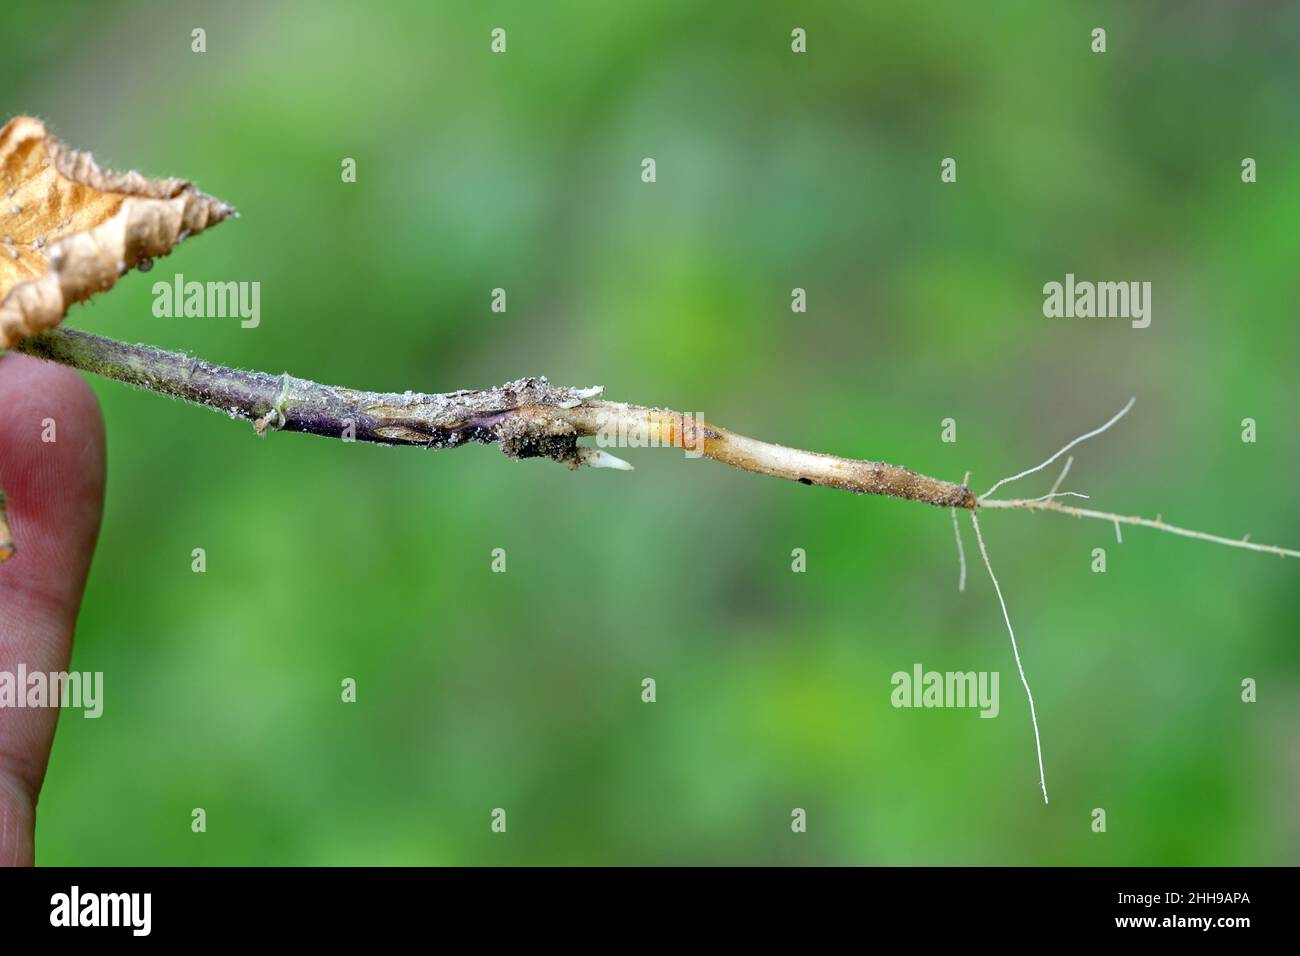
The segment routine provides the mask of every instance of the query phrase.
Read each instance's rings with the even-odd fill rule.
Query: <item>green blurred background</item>
[[[562,384],[605,384],[609,398],[676,407],[762,437],[988,485],[1035,462],[1138,396],[1129,420],[1079,453],[1069,483],[1100,507],[1297,547],[1300,156],[1295,124],[1300,8],[1288,3],[606,3],[23,3],[5,4],[0,80],[5,114],[41,115],[65,141],[116,167],[189,177],[243,214],[71,314],[72,326],[237,365],[374,389],[449,390],[541,373]],[[433,454],[275,434],[98,380],[110,438],[107,510],[72,666],[106,673],[104,717],[62,716],[39,815],[38,860],[46,864],[663,864],[667,863],[1280,864],[1300,860],[1299,564],[1154,533],[1047,515],[988,513],[982,521],[1037,700],[1052,805],[1041,804],[1029,717],[992,587],[977,563],[962,595],[948,513],[749,476],[669,451],[632,451],[632,475],[509,461],[487,446]],[[1153,281],[1153,324],[1043,318],[1041,286],[1064,277]],[[924,667],[1001,672],[1002,714],[891,708],[891,673]],[[151,283],[180,271],[189,279],[262,282],[262,323],[153,317]],[[489,53],[491,28],[507,29],[508,54]],[[1259,681],[1259,703],[1240,702],[1241,678]],[[957,158],[958,183],[940,184],[939,162]],[[1089,52],[1094,26],[1108,29],[1108,53]],[[508,313],[488,310],[493,287],[508,289]],[[1090,573],[1092,548],[1107,548],[1109,572]],[[794,26],[807,29],[809,53],[789,52]],[[489,832],[492,808],[508,810],[508,833]],[[506,548],[509,572],[490,573],[491,549]],[[358,703],[340,703],[342,678],[358,680]],[[1258,160],[1259,183],[1240,182],[1244,156]],[[791,833],[791,808],[807,809],[808,833]],[[790,312],[794,286],[807,288],[808,313]],[[1258,444],[1240,441],[1245,416],[1258,419]],[[1108,833],[1090,832],[1092,808],[1108,811]],[[658,183],[640,182],[644,156],[657,159]],[[340,182],[342,158],[357,159],[358,182]],[[208,833],[190,832],[193,807],[206,808]],[[657,703],[640,702],[644,676],[658,680]],[[791,573],[791,549],[807,549],[807,573]],[[207,549],[208,573],[191,573],[193,548]],[[958,442],[940,442],[943,418],[957,419]],[[207,53],[190,52],[193,28],[207,30]],[[1054,474],[1022,485],[1042,495]]]

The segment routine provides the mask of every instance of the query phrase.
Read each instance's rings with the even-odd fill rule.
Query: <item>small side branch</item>
[[[1132,397],[1121,410],[1103,425],[1074,439],[1040,464],[1012,476],[1002,479],[993,485],[980,499],[988,499],[1001,486],[1035,473],[1046,467],[1070,450],[1079,444],[1106,431],[1128,413],[1135,404],[1136,397]],[[1065,473],[1069,467],[1068,462],[1058,481],[1063,480]]]
[[[1114,524],[1117,542],[1122,543],[1121,524],[1145,527],[1172,534],[1228,546],[1286,557],[1300,557],[1300,551],[1275,546],[1250,543],[1248,535],[1240,539],[1234,539],[1166,524],[1159,515],[1155,520],[1066,505],[1055,499],[1066,497],[1089,497],[1078,493],[1057,491],[1070,469],[1074,457],[1069,458],[1048,495],[1032,498],[995,500],[990,497],[1001,486],[1039,471],[1079,444],[1106,431],[1128,413],[1135,404],[1135,398],[1131,398],[1122,409],[1103,425],[1072,440],[1041,464],[999,481],[977,501],[978,508],[1050,511],[1082,518],[1092,518],[1108,521]]]
[[[1048,497],[1054,496],[1060,487],[1071,468],[1074,459],[1073,456],[1069,456],[1065,464],[1056,481],[1053,485],[1049,492]]]
[[[951,511],[957,548],[959,559],[959,577],[958,588],[959,592],[964,592],[966,583],[966,575],[967,575],[965,554],[963,542],[961,536],[956,507],[951,509]]]
[[[1249,541],[1247,537],[1235,539],[1170,525],[1159,518],[1153,519],[1112,513],[1066,505],[1054,500],[1029,499],[991,500],[981,499],[979,508],[996,509],[1019,509],[1031,511],[1049,511],[1081,518],[1098,519],[1114,523],[1118,540],[1122,541],[1119,526],[1123,524],[1144,527],[1180,536],[1253,551],[1273,554],[1283,557],[1300,557],[1300,551],[1272,545],[1260,544]]]

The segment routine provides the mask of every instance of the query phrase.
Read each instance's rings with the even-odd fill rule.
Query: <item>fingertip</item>
[[[103,419],[95,395],[80,374],[68,368],[12,353],[0,358],[0,487],[6,494],[6,508],[17,554],[0,568],[0,584],[50,591],[75,609],[99,528],[104,493],[105,447]]]

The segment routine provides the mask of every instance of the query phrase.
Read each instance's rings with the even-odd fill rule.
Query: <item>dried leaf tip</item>
[[[36,119],[21,116],[11,119],[0,132],[0,349],[11,348],[25,336],[60,324],[70,306],[112,286],[122,274],[144,261],[167,255],[180,241],[236,214],[232,206],[198,191],[190,182],[177,179],[148,179],[136,172],[119,173],[100,167],[89,153],[67,149]]]

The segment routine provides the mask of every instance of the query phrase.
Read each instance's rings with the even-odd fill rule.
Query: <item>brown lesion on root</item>
[[[501,449],[506,456],[514,459],[545,458],[566,464],[571,468],[577,468],[579,464],[578,441],[579,433],[573,425],[561,418],[546,415],[544,410],[530,409],[503,418],[493,431]]]

